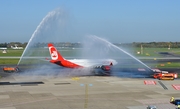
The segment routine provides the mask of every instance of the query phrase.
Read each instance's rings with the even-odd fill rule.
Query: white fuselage
[[[113,59],[95,59],[91,60],[87,59],[70,59],[72,60],[67,60],[69,61],[84,67],[91,67],[97,65],[110,65],[112,62],[113,65],[117,64],[117,61]]]

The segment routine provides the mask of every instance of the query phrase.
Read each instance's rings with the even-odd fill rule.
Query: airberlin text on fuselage
[[[51,46],[50,48],[49,46],[49,52],[50,50],[52,60],[57,60],[58,59],[58,55],[57,51],[55,47]]]

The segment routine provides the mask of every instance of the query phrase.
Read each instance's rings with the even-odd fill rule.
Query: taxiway
[[[176,98],[180,97],[180,89],[176,89],[171,85],[176,85],[180,83],[180,80],[168,81],[161,81],[153,79],[147,78],[131,78],[109,77],[96,77],[92,76],[78,77],[63,77],[59,76],[55,77],[49,76],[50,77],[44,76],[38,76],[17,75],[13,75],[0,78],[0,109],[85,109],[83,108],[92,109],[145,109],[149,105],[156,105],[160,109],[172,109],[177,107],[169,103],[169,101],[172,95]],[[162,83],[168,89],[166,89],[159,83]],[[151,84],[152,80],[155,84]],[[147,82],[147,84],[144,83]]]

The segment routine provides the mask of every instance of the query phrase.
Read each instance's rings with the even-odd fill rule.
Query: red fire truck
[[[167,71],[155,70],[156,74],[155,72],[153,76],[155,79],[168,79],[172,80],[178,78],[178,74],[176,73],[170,73]]]
[[[19,70],[19,68],[17,67],[3,67],[3,71],[9,73],[18,72]]]

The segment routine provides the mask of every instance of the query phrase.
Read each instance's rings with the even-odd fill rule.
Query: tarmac
[[[7,76],[3,76],[0,80],[0,109],[87,109],[146,109],[148,105],[155,105],[159,109],[174,109],[177,107],[169,102],[171,97],[180,98],[180,88],[178,88],[180,85],[180,81],[179,79],[167,81],[158,80],[151,78],[128,78],[114,77],[92,76],[75,77],[47,76],[41,76],[19,75],[11,75]],[[177,85],[177,89],[176,89],[171,85]]]

